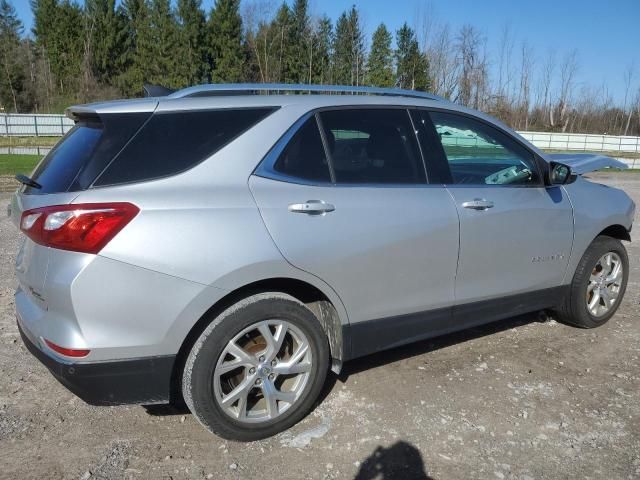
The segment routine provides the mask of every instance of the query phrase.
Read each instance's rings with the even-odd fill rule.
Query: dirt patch
[[[14,192],[18,188],[19,184],[12,175],[0,175],[0,193],[5,193]],[[4,214],[4,210],[0,213]]]
[[[3,214],[0,221],[0,450],[2,454],[1,478],[104,479],[139,478],[207,479],[270,478],[286,479],[401,478],[487,478],[528,480],[542,478],[640,478],[640,243],[628,243],[631,271],[627,295],[617,315],[603,328],[582,331],[532,314],[379,354],[347,364],[342,376],[330,378],[322,404],[301,423],[272,439],[246,444],[227,442],[206,432],[188,412],[166,408],[120,407],[90,407],[65,390],[22,346],[15,324],[13,296],[15,285],[13,266],[19,235]],[[624,188],[640,206],[640,174],[595,174],[595,180]],[[1,195],[0,206],[4,207],[9,195]]]

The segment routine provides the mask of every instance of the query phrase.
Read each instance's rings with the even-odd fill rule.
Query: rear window
[[[66,191],[69,187],[84,164],[86,164],[91,154],[97,145],[103,133],[103,125],[99,123],[87,123],[83,122],[76,125],[56,147],[52,149],[36,168],[32,176],[35,181],[41,185],[41,189],[26,188],[32,193],[52,193]]]
[[[100,117],[94,116],[82,119],[68,132],[38,165],[32,174],[32,178],[41,185],[41,189],[29,187],[24,187],[24,193],[37,194],[56,193],[70,191],[79,191],[88,188],[98,175],[136,132],[151,113],[130,113],[128,114],[107,114]]]
[[[274,108],[195,111],[158,113],[153,115],[138,134],[128,143],[126,147],[94,182],[95,186],[113,185],[154,179],[173,175],[190,169],[210,156],[273,112]]]

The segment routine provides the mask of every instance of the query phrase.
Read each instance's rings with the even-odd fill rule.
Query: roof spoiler
[[[143,84],[144,97],[160,97],[167,96],[175,92],[175,90],[159,85]]]

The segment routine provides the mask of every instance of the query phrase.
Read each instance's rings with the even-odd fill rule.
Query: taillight
[[[20,229],[36,243],[54,248],[79,252],[96,254],[120,231],[138,214],[139,208],[129,203],[93,203],[89,204],[73,204],[45,207],[25,211],[22,215]]]
[[[87,349],[72,349],[60,346],[50,341],[51,340],[43,339],[48,347],[60,354],[70,357],[78,358],[87,356],[91,351]]]

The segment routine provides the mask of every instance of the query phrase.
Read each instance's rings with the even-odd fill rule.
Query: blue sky
[[[438,21],[449,23],[454,30],[467,23],[474,25],[486,36],[493,66],[497,64],[498,44],[503,27],[508,23],[518,45],[525,38],[533,48],[537,66],[541,65],[550,50],[554,50],[560,60],[566,51],[577,49],[579,64],[578,82],[595,86],[605,85],[615,100],[621,103],[624,95],[623,72],[633,62],[636,67],[635,89],[640,85],[640,0],[431,0],[310,0],[311,12],[317,14],[326,13],[334,20],[354,3],[361,12],[368,35],[382,20],[393,32],[406,20],[412,28],[420,25],[420,17],[426,12],[432,12]],[[32,24],[32,16],[28,0],[12,0],[25,26],[25,31],[29,31]],[[203,0],[203,4],[208,12],[214,0]]]

